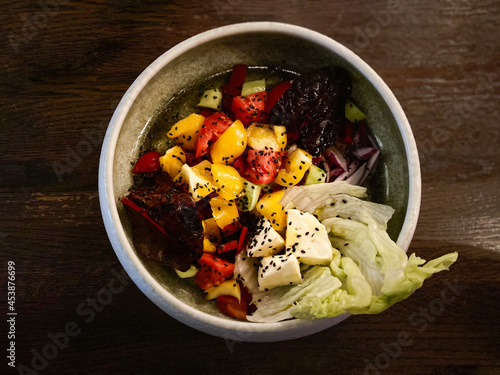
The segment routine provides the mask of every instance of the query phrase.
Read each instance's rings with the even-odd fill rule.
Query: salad
[[[180,278],[193,279],[208,300],[215,300],[220,311],[233,318],[255,322],[275,322],[293,318],[316,318],[331,317],[345,313],[360,314],[379,313],[412,294],[432,274],[446,269],[458,259],[455,252],[427,262],[412,254],[409,258],[387,234],[387,224],[394,212],[392,207],[368,201],[366,188],[362,186],[375,170],[380,152],[367,127],[365,114],[351,101],[351,80],[344,68],[328,66],[281,82],[266,82],[266,78],[248,79],[248,66],[237,64],[224,84],[203,91],[195,111],[163,131],[175,144],[164,152],[153,149],[145,150],[132,169],[135,183],[127,196],[121,199],[132,225],[132,234],[135,247],[143,256],[174,270]]]

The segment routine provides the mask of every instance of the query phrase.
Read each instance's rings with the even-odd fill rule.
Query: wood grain
[[[434,374],[500,374],[500,303],[500,105],[500,3],[494,0],[333,2],[324,0],[304,1],[166,1],[97,1],[85,2],[48,0],[36,2],[0,0],[2,32],[0,62],[0,186],[1,302],[6,303],[6,261],[16,261],[18,316],[16,338],[16,362],[32,367],[33,350],[41,352],[50,341],[47,334],[63,331],[67,322],[75,321],[82,331],[39,373],[56,374],[175,374],[237,373]],[[353,50],[379,73],[398,97],[412,125],[421,157],[423,188],[421,216],[410,250],[427,259],[457,250],[460,258],[450,271],[431,278],[417,294],[380,315],[353,317],[337,326],[307,338],[280,343],[262,344],[229,342],[194,331],[164,314],[130,282],[87,324],[77,308],[102,290],[122,269],[110,245],[101,221],[97,191],[97,174],[100,146],[115,105],[136,77],[160,54],[187,38],[208,29],[232,23],[259,20],[286,22],[311,28],[332,37]],[[442,301],[442,293],[449,293],[449,283],[459,286],[459,295],[424,324],[414,317]],[[411,342],[383,363],[384,348],[394,343],[403,331]],[[2,360],[0,373],[16,373]],[[54,165],[66,165],[65,174],[56,175]],[[379,363],[380,372],[370,370],[369,364]]]

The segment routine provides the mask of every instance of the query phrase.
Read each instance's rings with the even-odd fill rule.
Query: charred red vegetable
[[[168,174],[159,172],[152,181],[135,190],[121,200],[132,223],[133,239],[136,249],[149,259],[160,261],[166,266],[183,271],[189,269],[192,263],[200,258],[203,251],[203,229],[199,212],[193,199],[187,194],[175,188]]]

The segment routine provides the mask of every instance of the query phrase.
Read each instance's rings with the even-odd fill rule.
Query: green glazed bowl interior
[[[134,251],[129,222],[119,199],[127,194],[132,183],[131,164],[137,157],[152,120],[173,96],[193,83],[230,68],[236,64],[277,67],[302,73],[327,65],[342,66],[349,71],[353,84],[353,99],[366,114],[371,132],[381,149],[381,155],[376,172],[367,185],[371,200],[392,206],[396,212],[389,224],[389,234],[406,252],[415,229],[420,202],[420,172],[415,143],[407,120],[398,102],[379,76],[352,52],[330,39],[313,31],[290,25],[273,23],[247,23],[220,28],[198,35],[175,47],[157,59],[134,83],[122,100],[113,117],[103,147],[100,170],[100,198],[106,229],[117,255],[131,277],[150,299],[172,316],[195,328],[211,334],[242,341],[276,341],[304,336],[336,324],[348,316],[310,321],[297,320],[270,324],[237,322],[219,313],[215,304],[205,301],[196,284],[178,278],[175,273],[144,259]],[[181,112],[181,117],[190,114]]]

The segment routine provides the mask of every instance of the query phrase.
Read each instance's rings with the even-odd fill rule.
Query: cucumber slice
[[[254,93],[261,92],[266,90],[266,84],[265,79],[261,79],[259,80],[249,81],[243,83],[241,95],[246,96],[250,95]]]
[[[220,89],[218,88],[213,88],[215,89],[211,89],[207,90],[203,93],[197,106],[200,107],[211,108],[209,109],[219,110],[221,109],[222,93]]]
[[[182,272],[184,271],[175,270],[175,271],[180,278],[187,278],[194,277],[196,274],[198,270],[198,268],[193,265],[191,265],[190,269],[187,269],[189,270]]]
[[[366,118],[366,115],[355,105],[351,101],[347,101],[345,107],[345,117],[351,122],[355,123],[362,120]]]
[[[257,203],[261,192],[261,186],[252,183],[244,179],[243,186],[243,193],[236,201],[238,208],[242,211],[249,211],[253,210]]]
[[[305,185],[310,185],[314,184],[325,183],[326,181],[326,172],[322,169],[314,165],[311,165],[308,171],[305,183]]]

